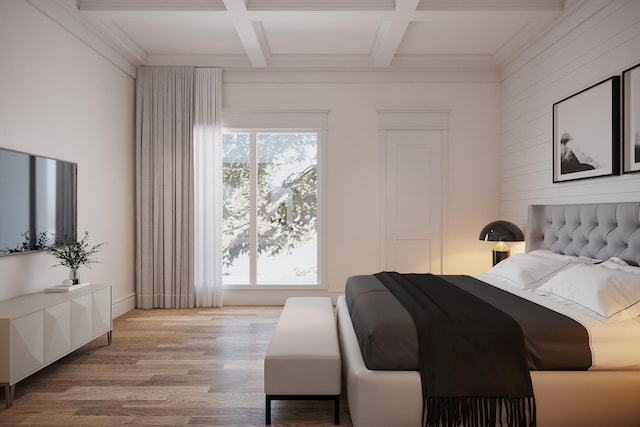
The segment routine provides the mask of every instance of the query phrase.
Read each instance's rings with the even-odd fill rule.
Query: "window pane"
[[[257,284],[317,284],[317,133],[258,133],[257,138],[258,185],[257,204],[257,242],[258,246],[257,263]]]
[[[250,134],[224,134],[222,140],[223,162],[223,233],[222,238],[223,250],[224,284],[250,284],[250,260],[249,256],[250,240]]]

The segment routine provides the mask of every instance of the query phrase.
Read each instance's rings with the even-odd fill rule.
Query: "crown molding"
[[[323,84],[375,84],[379,83],[418,84],[476,83],[499,83],[499,75],[498,71],[468,71],[464,70],[448,71],[403,70],[385,69],[308,69],[302,70],[280,69],[265,69],[245,68],[241,69],[225,68],[223,72],[223,83],[228,84],[285,84],[300,83]]]
[[[78,10],[75,0],[27,0],[30,4],[95,51],[100,55],[127,74],[135,78],[136,70],[143,63],[136,61],[135,57],[130,57],[123,51],[122,46],[114,46],[112,41],[96,30],[94,25],[81,16]]]
[[[207,67],[225,67],[250,68],[253,66],[246,55],[238,55],[228,54],[226,55],[149,55],[144,65],[149,66],[184,66]]]
[[[247,11],[393,11],[402,6],[402,2],[397,0],[307,0],[303,2],[299,0],[244,0]],[[77,0],[77,8],[82,11],[226,11],[224,0]],[[478,11],[495,10],[562,11],[565,6],[565,0],[420,0],[414,11]]]
[[[476,71],[497,71],[495,59],[493,55],[418,55],[405,55],[399,54],[394,57],[392,64],[392,68],[397,69],[417,69],[435,71],[453,71],[457,70]]]
[[[247,0],[245,4],[248,11],[391,11],[395,10],[395,0],[306,0],[302,3],[298,0]],[[101,11],[105,12],[112,11],[226,11],[224,0],[78,0],[78,6],[81,11]]]
[[[382,70],[413,71],[463,71],[498,72],[493,55],[396,55],[391,65],[387,67],[376,67],[370,55],[271,55],[267,68],[277,70]],[[253,67],[246,55],[158,55],[148,57],[145,65],[154,66],[198,66],[232,68],[239,69]]]
[[[146,63],[148,55],[145,50],[136,43],[123,31],[117,25],[110,22],[104,22],[102,23],[96,24],[96,29],[104,36],[105,40],[122,54],[132,64],[138,66]]]
[[[81,11],[101,12],[122,11],[221,11],[226,10],[223,0],[77,0],[78,6],[77,8]]]
[[[421,0],[416,9],[418,11],[482,11],[491,10],[495,11],[502,10],[520,10],[537,11],[563,11],[565,0]]]

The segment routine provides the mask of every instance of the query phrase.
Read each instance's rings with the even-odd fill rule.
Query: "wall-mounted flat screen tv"
[[[56,241],[62,241],[68,237],[76,238],[77,207],[77,164],[0,148],[0,255],[5,255],[45,249]]]

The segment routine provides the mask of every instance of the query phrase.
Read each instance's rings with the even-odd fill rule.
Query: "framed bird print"
[[[620,76],[614,76],[592,86],[553,104],[553,183],[618,174],[620,173]]]

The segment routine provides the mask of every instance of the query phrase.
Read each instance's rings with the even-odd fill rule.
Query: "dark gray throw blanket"
[[[375,275],[398,300],[413,318],[418,336],[420,371],[424,398],[423,421],[424,427],[439,426],[492,426],[505,424],[516,427],[535,426],[535,400],[529,372],[522,330],[516,321],[502,311],[437,276],[429,274],[401,274],[393,272],[382,272]]]

